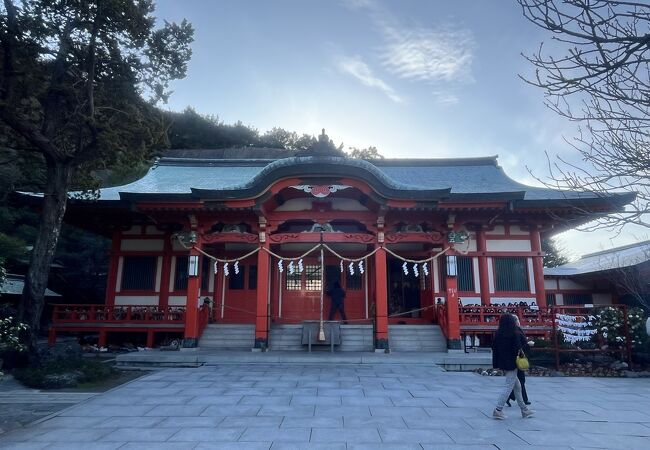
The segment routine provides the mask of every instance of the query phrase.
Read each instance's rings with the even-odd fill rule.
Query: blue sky
[[[175,22],[186,18],[195,26],[195,41],[187,78],[175,83],[168,108],[179,111],[190,105],[203,114],[214,114],[228,124],[239,120],[263,132],[276,126],[302,133],[319,134],[322,127],[337,144],[343,142],[346,148],[376,146],[385,157],[463,157],[499,155],[499,163],[512,178],[530,184],[536,184],[527,167],[539,178],[547,175],[545,152],[573,159],[575,153],[564,140],[576,134],[574,126],[545,108],[541,91],[524,83],[518,75],[532,75],[532,71],[520,53],[532,53],[548,35],[524,19],[516,1],[473,1],[289,0],[257,1],[157,0],[157,18]],[[559,243],[574,256],[636,241],[644,232],[629,229],[617,236],[604,232],[591,233],[569,232],[558,237]]]

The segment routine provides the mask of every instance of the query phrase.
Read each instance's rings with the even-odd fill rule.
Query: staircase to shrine
[[[392,352],[447,352],[447,342],[439,326],[437,325],[389,325],[389,345]]]
[[[255,327],[251,324],[208,324],[205,329],[199,341],[199,347],[203,349],[228,350],[245,350],[249,351],[254,347],[255,337]]]
[[[341,337],[341,345],[335,346],[335,351],[350,352],[355,352],[372,351],[374,347],[372,325],[340,325]],[[307,346],[301,344],[302,338],[302,324],[278,324],[271,327],[269,338],[269,346],[271,351],[307,351]],[[313,345],[311,351],[330,351],[330,345]]]
[[[389,344],[392,352],[447,352],[446,340],[439,326],[435,325],[389,325]],[[199,343],[200,349],[231,350],[249,350],[254,347],[255,334],[254,325],[242,324],[209,324],[205,329]],[[341,325],[341,345],[335,347],[335,351],[348,352],[357,352],[372,351],[374,347],[372,325]],[[271,327],[269,338],[269,346],[271,351],[307,351],[307,346],[301,344],[302,336],[302,324],[278,324]],[[311,351],[330,351],[329,345],[320,346],[314,345]]]

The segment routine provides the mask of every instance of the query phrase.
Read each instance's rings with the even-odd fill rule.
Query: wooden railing
[[[446,305],[442,304],[436,306],[436,314],[437,322],[446,339],[448,334],[447,321],[447,316]]]
[[[459,306],[460,325],[492,326],[498,326],[499,319],[504,314],[513,314],[518,317],[522,327],[552,327],[553,323],[553,314],[550,308],[533,308],[526,306],[478,305]]]
[[[159,324],[168,323],[177,324],[185,322],[185,306],[159,306],[139,305],[117,306],[94,305],[68,304],[54,305],[52,320],[52,324],[65,323],[127,323],[150,324]]]
[[[209,322],[210,313],[210,309],[208,305],[205,304],[200,307],[198,312],[199,324],[198,337],[200,338],[202,335],[204,330]]]

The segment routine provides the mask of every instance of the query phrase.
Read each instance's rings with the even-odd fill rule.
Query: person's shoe
[[[525,409],[521,411],[522,418],[530,418],[534,416],[534,411],[530,409]]]
[[[507,399],[506,404],[509,408],[510,407],[512,406],[509,399],[508,401]]]
[[[531,402],[530,401],[526,401],[525,404],[526,405],[531,405]]]
[[[503,420],[507,417],[502,410],[495,409],[493,412],[492,417],[495,419],[499,420]]]

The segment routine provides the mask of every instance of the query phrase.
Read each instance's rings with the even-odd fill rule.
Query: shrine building
[[[252,348],[265,350],[302,348],[299,335],[292,347],[285,341],[308,323],[316,324],[313,342],[334,340],[334,334],[323,335],[324,325],[337,327],[336,339],[341,350],[428,349],[397,340],[399,335],[438,334],[443,345],[437,350],[461,349],[464,331],[476,329],[462,311],[467,304],[487,308],[497,305],[525,305],[526,314],[533,315],[523,325],[535,324],[534,316],[545,309],[547,301],[542,264],[541,239],[588,220],[579,212],[587,210],[604,214],[619,210],[632,199],[629,194],[600,195],[527,186],[508,178],[494,157],[439,159],[352,159],[326,145],[324,134],[316,146],[299,154],[270,149],[246,149],[169,151],[140,179],[127,185],[101,189],[97,201],[70,199],[66,216],[68,222],[112,237],[106,297],[104,305],[56,305],[50,332],[51,343],[60,332],[98,332],[101,346],[116,332],[144,333],[147,347],[160,344],[160,336],[177,332],[185,347]],[[337,281],[345,292],[345,321],[338,313],[330,323],[331,291]],[[219,327],[219,339],[207,339],[206,332]]]

